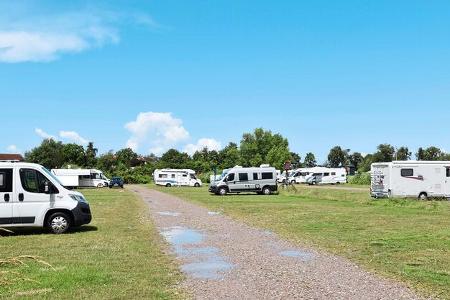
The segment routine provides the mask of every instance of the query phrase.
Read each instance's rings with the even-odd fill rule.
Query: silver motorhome
[[[257,167],[245,168],[240,167],[236,168],[233,168],[228,171],[227,175],[220,180],[211,184],[209,188],[209,191],[218,195],[225,195],[229,193],[255,192],[259,194],[269,195],[277,190],[277,172],[275,168],[271,167]]]

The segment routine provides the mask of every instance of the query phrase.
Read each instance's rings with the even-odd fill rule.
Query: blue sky
[[[230,141],[239,142],[242,133],[263,127],[287,136],[292,150],[303,154],[312,150],[322,162],[334,144],[365,153],[373,152],[378,144],[387,142],[397,146],[406,145],[413,150],[420,146],[436,145],[450,151],[450,141],[445,137],[450,128],[447,115],[450,110],[450,1],[231,1],[69,1],[0,1],[0,104],[4,129],[0,131],[0,152],[25,151],[39,144],[43,136],[53,136],[64,141],[94,141],[101,152],[131,146],[143,154],[173,147],[190,152],[203,145],[219,148]]]

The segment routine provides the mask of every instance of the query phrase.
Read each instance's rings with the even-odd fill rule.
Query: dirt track
[[[130,186],[129,188],[140,195],[149,206],[156,225],[161,233],[171,245],[168,250],[176,256],[181,268],[186,274],[186,280],[183,284],[193,295],[195,299],[406,299],[418,299],[419,297],[401,284],[384,279],[367,272],[345,259],[306,247],[292,244],[280,238],[274,233],[247,226],[226,216],[216,213],[173,196],[149,189],[142,186]]]

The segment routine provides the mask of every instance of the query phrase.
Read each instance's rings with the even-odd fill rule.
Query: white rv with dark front
[[[64,233],[71,227],[75,227],[90,223],[91,219],[91,211],[88,203],[81,193],[67,190],[52,173],[40,165],[20,162],[12,163],[0,162],[0,227],[44,227],[48,228],[55,233]]]
[[[371,164],[371,193],[372,197],[417,197],[421,199],[426,199],[432,197],[450,197],[450,161],[393,161],[395,162],[377,163]]]
[[[175,186],[187,186],[198,187],[202,186],[202,181],[196,177],[194,170],[188,169],[156,169],[153,174],[155,184],[168,187]]]
[[[239,167],[230,169],[225,177],[224,177],[219,181],[212,183],[209,188],[209,191],[218,195],[225,195],[229,193],[255,192],[259,194],[269,195],[277,190],[277,173],[276,168],[264,166],[262,167],[257,167],[247,168]]]
[[[295,170],[290,174],[289,181],[292,184],[299,184],[306,183],[306,178],[311,174],[312,174],[311,168],[300,168]]]
[[[316,167],[308,169],[308,174],[305,178],[305,183],[311,185],[322,184],[340,184],[347,183],[347,172],[345,168],[333,168],[319,167]]]
[[[51,172],[59,179],[63,186],[71,188],[80,187],[96,187],[100,188],[104,187],[108,187],[110,180],[104,175],[102,171],[94,169],[52,169]]]

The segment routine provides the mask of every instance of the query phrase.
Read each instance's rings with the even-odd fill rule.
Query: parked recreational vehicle
[[[376,197],[417,197],[420,199],[426,199],[430,197],[450,197],[450,161],[395,161],[384,163],[375,163],[371,165],[371,196]]]
[[[153,174],[154,180],[156,184],[168,187],[175,186],[188,186],[199,187],[202,185],[202,181],[196,177],[194,170],[188,169],[156,169]]]
[[[283,172],[279,174],[277,172],[277,183],[280,183],[281,184],[286,182],[286,173],[287,171],[288,178],[292,175],[295,170],[290,170],[286,171],[283,171]]]
[[[228,193],[255,192],[259,194],[263,194],[268,195],[277,190],[277,183],[276,179],[277,173],[275,168],[264,166],[262,167],[245,168],[239,167],[230,169],[227,175],[219,181],[210,185],[209,191],[218,195],[225,195]]]
[[[100,188],[109,186],[109,179],[104,175],[102,171],[94,169],[52,169],[51,171],[59,180],[63,186],[72,188],[77,187],[96,187]]]
[[[290,174],[289,178],[289,182],[292,184],[296,184],[295,183],[299,184],[302,183],[306,183],[306,179],[308,176],[308,175],[312,174],[311,168],[300,168],[295,170]]]
[[[0,227],[45,227],[50,229],[54,233],[64,233],[71,227],[75,227],[90,223],[91,219],[91,211],[88,203],[81,193],[67,190],[52,173],[40,165],[28,163],[16,162],[12,163],[0,162]]]
[[[347,174],[345,168],[333,168],[319,167],[315,167],[308,170],[309,174],[305,177],[305,182],[310,185],[323,184],[339,184],[347,182]]]

